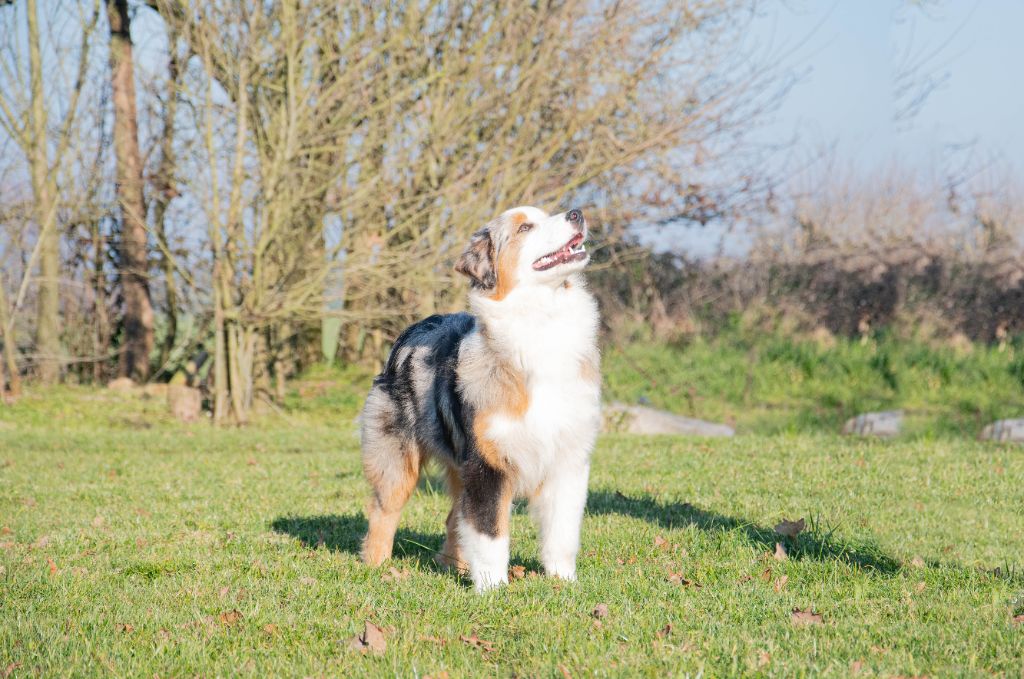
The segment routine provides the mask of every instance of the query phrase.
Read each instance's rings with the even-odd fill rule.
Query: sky
[[[837,158],[867,172],[897,161],[921,170],[940,162],[951,150],[968,146],[984,157],[1012,164],[1018,174],[1024,173],[1024,38],[1024,0],[788,0],[781,3],[765,3],[751,30],[751,45],[755,51],[784,53],[784,62],[802,75],[762,134],[776,139],[799,134],[801,145],[810,148],[834,146]],[[911,83],[937,82],[914,117],[899,116],[910,97],[898,94],[901,73],[914,73]]]

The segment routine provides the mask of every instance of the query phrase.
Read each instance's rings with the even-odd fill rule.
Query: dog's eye
[[[528,222],[523,222],[525,223],[521,224],[518,230],[519,233],[525,233],[531,230],[534,226],[533,224]]]

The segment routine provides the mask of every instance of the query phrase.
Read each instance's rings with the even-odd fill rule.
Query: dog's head
[[[517,287],[534,285],[555,286],[561,285],[569,275],[583,269],[590,259],[584,245],[587,234],[587,223],[580,210],[574,209],[555,215],[549,215],[541,209],[526,206],[508,210],[473,234],[469,244],[456,263],[455,270],[470,277],[474,289],[490,291],[493,299],[500,300]]]

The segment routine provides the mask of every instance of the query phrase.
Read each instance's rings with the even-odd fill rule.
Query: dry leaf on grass
[[[774,589],[776,593],[781,592],[785,588],[788,581],[788,576],[783,575],[774,582]]]
[[[15,662],[8,664],[0,675],[0,678],[6,679],[16,670],[21,667],[22,667],[22,663],[18,662]]]
[[[1020,614],[1012,617],[1012,624],[1017,625],[1024,625],[1024,614]]]
[[[411,573],[408,569],[404,569],[400,570],[393,566],[391,566],[386,574],[382,575],[382,581],[387,582],[393,582],[404,581],[410,577]]]
[[[230,590],[229,586],[225,586],[220,589],[218,594],[219,598],[223,599],[224,598],[229,594]]]
[[[791,621],[795,624],[823,624],[823,616],[814,612],[812,608],[809,607],[805,609],[794,608],[791,614]]]
[[[783,518],[781,522],[774,527],[774,531],[778,534],[789,538],[794,539],[805,529],[805,520],[802,518],[796,521],[788,521],[787,519]]]
[[[654,539],[654,543],[657,548],[664,550],[670,548],[670,542],[660,535],[656,535]]]
[[[474,633],[470,636],[460,635],[460,640],[469,645],[481,649],[485,652],[492,652],[496,650],[493,642],[488,641],[481,639]]]
[[[242,617],[241,612],[236,609],[231,609],[233,610],[221,612],[218,617],[219,621],[226,626],[231,626],[238,622]]]
[[[915,556],[910,562],[913,567],[920,568],[924,567],[925,563],[923,559],[919,556]]]
[[[56,563],[52,558],[48,558],[47,561],[50,575],[55,575],[58,569]]]
[[[784,561],[788,559],[788,555],[786,550],[781,543],[776,543],[775,551],[773,556],[776,560],[780,561]]]
[[[760,578],[766,582],[770,582],[772,578],[772,568],[767,568],[761,573]]]
[[[668,636],[672,634],[673,629],[673,625],[669,622],[666,626],[656,632],[656,636],[660,639]]]
[[[680,573],[672,572],[670,571],[668,575],[668,579],[671,583],[687,587],[701,588],[702,585],[692,580],[686,578]]]
[[[520,565],[512,565],[509,570],[508,577],[510,581],[515,580],[522,579],[526,577],[526,570],[524,566]]]
[[[922,593],[926,588],[926,583],[923,581],[919,581],[915,587],[916,592],[918,593]]]
[[[133,625],[126,623],[116,623],[115,628],[118,632],[127,634],[133,632],[135,628]]]
[[[450,675],[446,670],[442,670],[442,671],[434,675],[424,675],[423,679],[450,679]]]
[[[748,582],[752,580],[753,580],[753,576],[749,575],[744,575],[740,577],[738,581],[740,584]]]
[[[572,676],[564,664],[558,664],[557,666],[560,672],[565,679],[572,679]]]
[[[386,649],[386,642],[384,632],[382,628],[369,621],[365,621],[363,633],[352,638],[349,643],[350,648],[364,654],[368,652],[372,652],[376,655],[382,655]]]
[[[609,614],[609,607],[604,603],[600,603],[596,605],[591,614],[594,618],[601,619],[606,618]]]
[[[864,662],[861,660],[853,660],[850,665],[850,674],[855,675],[859,674],[864,666]]]
[[[276,634],[278,630],[277,624],[269,623],[262,626],[262,631],[266,634],[272,636]]]
[[[440,646],[447,646],[448,640],[441,638],[432,636],[420,635],[419,640],[428,642],[436,644]]]
[[[758,668],[763,668],[769,665],[771,658],[770,654],[766,651],[760,651],[758,658]]]

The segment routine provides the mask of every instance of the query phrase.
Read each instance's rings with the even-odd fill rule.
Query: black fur
[[[383,371],[374,379],[374,387],[381,390],[391,403],[393,415],[373,424],[383,433],[404,440],[414,439],[420,450],[458,468],[466,489],[462,499],[463,511],[478,530],[492,536],[498,533],[498,503],[507,479],[502,471],[492,468],[481,456],[473,431],[474,409],[461,396],[457,371],[459,351],[462,341],[477,328],[475,318],[466,313],[431,316],[409,327],[396,340]]]

